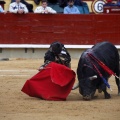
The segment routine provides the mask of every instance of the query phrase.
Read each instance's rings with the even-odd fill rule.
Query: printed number
[[[103,9],[103,3],[98,3],[98,7],[97,5],[98,11],[100,11],[100,13]]]

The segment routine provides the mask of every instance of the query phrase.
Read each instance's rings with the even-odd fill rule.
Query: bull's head
[[[96,74],[95,76],[88,77],[83,79],[79,81],[79,91],[80,93],[83,97],[83,99],[88,100],[89,100],[94,96],[96,89],[96,85],[93,83],[95,83],[94,80],[95,79],[97,78]]]
[[[97,86],[98,84],[99,86],[99,81],[97,77],[98,75],[99,77],[99,75],[93,65],[90,58],[89,57],[87,53],[89,53],[87,52],[89,51],[85,52],[82,54],[78,64],[77,73],[77,75],[79,83],[79,91],[81,95],[82,95],[85,100],[89,100],[94,96]],[[98,80],[95,80],[96,79]]]

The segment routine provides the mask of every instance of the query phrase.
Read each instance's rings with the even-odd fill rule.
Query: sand
[[[22,92],[21,93],[21,89],[26,81],[26,80],[30,78],[38,72],[37,70],[42,63],[43,63],[43,59],[17,59],[13,58],[15,59],[11,59],[8,61],[0,61],[0,113],[0,120],[120,120],[120,96],[117,95],[117,87],[113,76],[110,78],[109,82],[113,91],[108,90],[111,95],[112,99],[104,99],[104,95],[105,94],[96,92],[96,94],[97,98],[90,101],[84,101],[82,97],[79,93],[78,89],[75,90],[70,93],[66,101],[48,101],[33,97],[30,97]],[[76,71],[78,60],[79,59],[73,59],[72,62],[72,68],[75,72]],[[76,79],[76,84],[77,82],[77,77]]]

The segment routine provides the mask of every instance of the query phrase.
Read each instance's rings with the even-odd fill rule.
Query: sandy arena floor
[[[41,59],[12,59],[8,61],[0,61],[0,120],[120,120],[120,96],[117,95],[117,87],[113,77],[110,78],[109,82],[113,91],[111,92],[108,90],[111,94],[112,98],[108,100],[104,99],[104,97],[103,93],[98,93],[96,92],[97,99],[95,99],[91,101],[83,101],[82,97],[79,93],[77,88],[75,91],[71,91],[67,99],[67,101],[48,101],[37,98],[30,97],[25,94],[21,92],[21,88],[22,88],[26,80],[30,78],[39,71],[36,70],[38,69],[41,64],[42,66],[43,60]],[[72,59],[72,69],[76,71],[77,63],[78,63],[78,59],[74,59],[73,61]]]

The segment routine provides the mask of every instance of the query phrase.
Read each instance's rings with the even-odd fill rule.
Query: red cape
[[[23,87],[21,91],[27,94],[32,97],[37,97],[48,100],[66,100],[66,99],[70,92],[72,88],[75,81],[75,72],[69,68],[63,65],[52,62],[48,64],[44,69],[40,71],[34,76],[28,80],[26,82]]]

